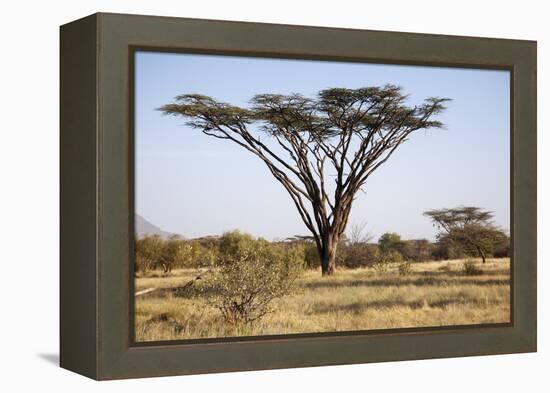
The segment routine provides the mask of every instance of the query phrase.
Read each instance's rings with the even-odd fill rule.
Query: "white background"
[[[20,1],[4,1],[1,8],[0,97],[0,260],[0,390],[5,392],[38,389],[50,391],[150,391],[207,392],[211,391],[268,392],[344,392],[349,391],[490,392],[549,391],[550,350],[548,339],[548,318],[543,309],[548,299],[548,270],[545,265],[548,254],[545,241],[550,231],[547,209],[542,205],[550,195],[547,169],[550,163],[548,140],[544,134],[550,93],[548,65],[541,67],[550,57],[550,36],[547,28],[549,11],[545,10],[543,1],[406,1],[301,1],[297,0],[257,1],[140,1],[106,0],[86,1]],[[58,25],[99,11],[356,28],[538,40],[539,218],[539,352],[535,354],[497,356],[284,370],[183,377],[171,377],[97,383],[57,367],[58,342],[58,311],[59,199],[58,96]]]

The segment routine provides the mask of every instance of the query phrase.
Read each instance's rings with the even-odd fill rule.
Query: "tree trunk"
[[[482,247],[476,246],[478,252],[482,259],[482,263],[485,264],[486,262],[486,257],[485,252],[480,248]]]
[[[324,241],[321,249],[319,252],[321,262],[322,276],[330,276],[335,273],[336,265],[336,254],[337,242],[328,239]]]

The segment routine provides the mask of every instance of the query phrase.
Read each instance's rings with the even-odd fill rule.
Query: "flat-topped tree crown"
[[[509,240],[507,235],[500,229],[493,224],[494,213],[477,207],[469,206],[461,206],[453,208],[435,209],[424,212],[425,216],[429,217],[441,232],[437,235],[440,241],[448,240],[458,244],[467,250],[472,250],[478,254],[482,259],[485,264],[487,255],[493,252],[496,245]]]
[[[430,210],[423,213],[424,215],[431,218],[435,225],[447,231],[454,228],[462,228],[469,225],[489,225],[494,216],[493,212],[484,210],[478,207],[468,206],[460,206],[460,207]]]
[[[249,151],[262,160],[276,180],[281,183],[290,196],[307,228],[312,234],[318,249],[323,275],[334,273],[336,249],[339,240],[345,230],[355,195],[364,185],[368,177],[385,162],[410,135],[417,130],[442,127],[442,123],[433,117],[445,109],[447,98],[429,97],[421,105],[407,106],[407,97],[399,86],[387,85],[382,87],[348,88],[332,88],[321,90],[313,99],[299,94],[258,94],[251,99],[250,106],[245,108],[217,101],[210,97],[198,94],[184,94],[176,97],[175,102],[162,106],[159,110],[166,114],[188,118],[187,125],[215,138],[229,140]],[[328,182],[329,177],[335,181]],[[262,138],[262,134],[270,137]]]

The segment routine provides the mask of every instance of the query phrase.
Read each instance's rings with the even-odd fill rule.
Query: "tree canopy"
[[[333,88],[322,90],[313,99],[299,94],[261,94],[253,96],[248,107],[241,107],[217,101],[210,97],[198,94],[185,94],[177,96],[174,102],[158,108],[165,114],[185,117],[190,127],[201,130],[206,135],[235,143],[261,159],[275,178],[286,189],[306,226],[313,236],[317,246],[324,274],[332,274],[334,267],[334,257],[339,239],[345,230],[355,195],[361,190],[369,176],[389,159],[398,147],[414,132],[421,129],[442,128],[442,123],[433,117],[444,111],[447,98],[431,97],[419,105],[411,106],[406,103],[408,98],[397,85],[388,85],[381,87],[368,87],[355,89]]]
[[[493,252],[495,246],[507,239],[507,235],[500,229],[495,226],[492,222],[494,216],[493,212],[484,210],[478,207],[466,206],[461,207],[430,210],[425,212],[424,215],[430,218],[441,232],[438,236],[439,240],[458,243],[468,250],[474,249],[485,263],[487,254]]]

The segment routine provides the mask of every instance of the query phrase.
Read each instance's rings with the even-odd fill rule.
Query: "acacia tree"
[[[164,113],[189,119],[187,125],[200,130],[206,135],[235,143],[259,158],[290,196],[303,222],[314,238],[324,276],[334,274],[337,245],[346,227],[354,198],[371,174],[389,159],[396,149],[416,130],[442,127],[442,123],[432,118],[445,109],[444,104],[447,99],[434,97],[426,99],[422,104],[415,106],[406,106],[407,96],[403,94],[401,88],[393,85],[353,89],[333,88],[320,91],[314,99],[298,94],[283,95],[275,94],[262,94],[254,96],[249,107],[240,107],[217,101],[210,97],[197,94],[184,94],[176,97],[174,102],[158,108]]]
[[[493,251],[495,246],[507,239],[507,235],[492,223],[493,216],[493,212],[483,210],[478,207],[459,207],[446,209],[424,211],[424,215],[430,218],[441,232],[438,236],[438,240],[445,240],[457,243],[467,250],[473,250],[482,258],[482,262],[485,263],[487,254]]]

